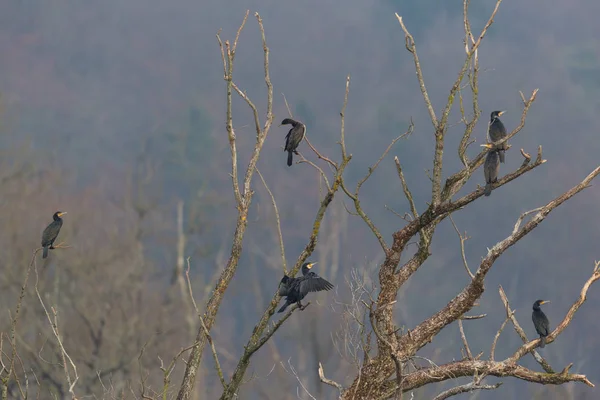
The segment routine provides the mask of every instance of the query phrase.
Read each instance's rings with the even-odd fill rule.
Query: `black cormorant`
[[[293,160],[293,153],[298,154],[297,149],[302,140],[304,139],[306,131],[306,127],[303,123],[294,120],[290,118],[287,118],[282,121],[280,126],[283,125],[291,124],[293,128],[291,128],[286,136],[286,141],[285,146],[283,150],[288,152],[287,165],[291,167]]]
[[[492,142],[496,142],[507,136],[507,132],[504,124],[500,121],[499,117],[507,111],[493,111],[491,114],[489,126],[489,137]],[[505,162],[505,151],[507,148],[507,141],[498,146],[500,159],[501,164]]]
[[[486,184],[484,192],[484,196],[489,196],[492,191],[492,184],[497,182],[499,172],[500,164],[498,151],[493,150],[488,152],[485,160],[484,167],[484,173]]]
[[[43,258],[47,258],[49,249],[54,249],[53,245],[58,235],[63,224],[62,216],[68,213],[64,212],[58,211],[53,215],[53,222],[48,225],[43,232],[41,244],[43,248]]]
[[[551,302],[549,301],[541,300],[537,300],[533,305],[533,309],[532,318],[536,331],[540,337],[540,348],[544,348],[546,343],[546,337],[550,333],[549,324],[549,320],[543,312],[540,307],[542,305]]]
[[[278,310],[278,314],[284,311],[291,304],[297,303],[302,310],[305,307],[301,305],[301,300],[310,292],[315,292],[332,289],[334,286],[326,280],[310,270],[317,262],[308,262],[303,264],[302,269],[303,276],[296,278],[291,278],[286,275],[282,279],[279,288],[279,296],[286,296],[286,303]]]

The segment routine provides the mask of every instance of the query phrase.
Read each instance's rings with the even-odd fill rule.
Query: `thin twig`
[[[227,85],[226,95],[227,101],[226,126],[228,134],[231,155],[233,188],[238,214],[228,262],[220,276],[206,306],[206,311],[202,317],[207,329],[211,329],[227,289],[236,272],[241,255],[243,239],[247,228],[247,218],[253,195],[251,188],[252,180],[259,157],[273,120],[273,90],[269,72],[269,49],[266,42],[265,32],[262,20],[259,15],[255,13],[259,28],[262,42],[265,83],[267,89],[266,116],[264,127],[261,128],[258,111],[251,99],[233,83],[233,65],[238,39],[246,21],[249,12],[248,10],[238,31],[232,52],[228,41],[225,42],[226,53],[225,62],[225,78]],[[247,166],[243,182],[243,195],[240,189],[238,175],[236,137],[233,128],[232,105],[232,93],[234,89],[253,111],[256,133],[256,141]],[[196,375],[199,369],[206,340],[204,329],[200,327],[195,338],[199,344],[193,348],[188,360],[177,398],[179,400],[189,400],[196,381]],[[221,39],[217,33],[218,45],[223,46]]]
[[[489,356],[490,361],[493,361],[495,356],[495,351],[497,343],[498,340],[502,332],[512,316],[512,312],[511,315],[507,315],[507,316],[501,326],[498,330],[494,338],[491,348],[490,353],[490,358]]]
[[[295,377],[301,386],[302,388],[309,397],[314,400],[317,400],[308,390],[303,383],[297,373],[297,372],[291,363],[291,359],[288,359],[288,364],[290,369],[292,373]]]
[[[414,218],[418,218],[419,216],[412,194],[405,179],[400,162],[397,156],[394,159],[398,175],[401,182],[402,188],[406,198],[409,202],[410,207],[412,214]]]
[[[201,316],[199,314],[200,323],[204,331],[207,340],[211,348],[212,353],[215,364],[216,370],[222,385],[225,390],[227,389],[227,385],[225,381],[224,375],[219,360],[213,340]]]
[[[409,32],[404,23],[402,17],[395,13],[395,15],[403,30],[405,35],[405,45],[407,50],[413,55],[413,59],[420,89],[423,97],[432,122],[435,129],[437,129],[438,125],[438,121],[432,104],[429,97],[425,84],[419,59],[417,54],[415,42],[413,36]]]
[[[342,108],[340,112],[341,122],[341,126],[340,145],[342,153],[342,158],[344,161],[350,158],[347,155],[345,141],[345,113],[348,101],[350,82],[350,75],[347,75],[346,79],[345,92]]]
[[[257,167],[256,168],[257,173],[261,180],[271,199],[275,214],[276,218],[276,224],[279,242],[282,261],[282,265],[284,274],[287,274],[287,268],[284,245],[281,228],[280,219],[279,213],[276,201],[273,194],[269,188],[263,176]]]
[[[467,354],[467,358],[469,359],[473,359],[473,358],[463,327],[462,319],[459,319],[458,322],[459,329],[464,348]]]
[[[469,267],[466,259],[465,248],[464,244],[469,238],[470,237],[466,236],[466,231],[464,236],[461,234],[457,226],[452,217],[451,215],[449,218],[456,232],[459,237],[461,250],[461,254],[464,266],[471,279],[475,278]]]
[[[318,370],[318,374],[321,382],[330,386],[334,387],[338,389],[341,397],[341,395],[343,391],[343,389],[342,385],[330,379],[325,377],[324,370],[322,365],[320,361],[318,364],[319,365]]]
[[[477,390],[492,390],[496,389],[502,385],[502,382],[497,383],[492,385],[478,385],[473,382],[467,384],[461,385],[447,390],[443,392],[436,396],[433,400],[444,400],[450,397],[463,393],[465,393]]]
[[[62,361],[62,365],[68,385],[68,391],[71,395],[72,399],[76,399],[74,388],[79,378],[77,371],[77,367],[66,350],[63,343],[59,332],[58,323],[58,314],[55,308],[51,307],[54,318],[53,320],[49,313],[38,289],[39,278],[36,264],[34,260],[34,269],[36,276],[35,291],[39,301],[46,315],[52,331],[56,339],[61,355]],[[69,364],[73,372],[74,376],[72,379],[69,370]]]

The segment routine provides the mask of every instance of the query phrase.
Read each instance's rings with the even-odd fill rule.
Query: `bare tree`
[[[17,304],[10,309],[0,335],[0,394],[2,398],[31,398],[33,390],[59,398],[101,397],[188,400],[201,397],[202,390],[224,400],[237,398],[249,379],[247,370],[265,344],[269,345],[275,366],[282,366],[297,387],[297,393],[279,393],[275,398],[320,398],[332,390],[342,399],[413,398],[406,393],[441,382],[447,382],[434,399],[444,399],[466,392],[498,389],[503,382],[489,382],[488,377],[510,377],[533,383],[559,385],[570,382],[592,383],[569,364],[556,369],[536,351],[539,340],[528,340],[502,287],[503,321],[489,341],[489,351],[476,354],[464,329],[469,321],[487,316],[470,314],[484,293],[486,277],[502,254],[543,222],[553,210],[589,186],[600,172],[599,166],[568,191],[515,218],[514,229],[492,247],[473,270],[467,263],[465,237],[451,219],[454,212],[468,208],[485,193],[482,187],[463,192],[490,150],[474,151],[472,134],[479,120],[479,50],[501,4],[499,0],[480,33],[473,34],[468,15],[469,0],[463,0],[465,59],[440,111],[433,108],[414,39],[401,16],[396,15],[408,52],[413,60],[420,91],[433,128],[434,144],[431,177],[431,197],[424,205],[415,201],[400,158],[387,159],[397,142],[410,138],[415,126],[412,122],[386,146],[361,179],[351,184],[345,170],[354,157],[346,144],[346,108],[350,99],[351,77],[346,75],[344,94],[340,93],[340,134],[330,141],[339,144],[339,154],[326,154],[305,138],[310,151],[299,155],[295,168],[308,168],[318,176],[319,196],[309,232],[294,262],[287,263],[280,216],[283,205],[276,186],[260,173],[260,156],[273,122],[273,89],[269,69],[269,50],[262,18],[255,13],[262,45],[266,95],[259,101],[251,99],[234,76],[237,46],[249,15],[247,11],[232,43],[217,36],[223,66],[227,107],[225,125],[231,158],[231,189],[236,210],[233,238],[215,253],[214,268],[194,294],[188,249],[194,246],[184,215],[193,207],[187,199],[177,202],[177,222],[172,224],[173,207],[161,210],[157,200],[142,193],[143,187],[152,187],[156,161],[149,156],[140,165],[139,189],[125,189],[123,204],[103,201],[101,184],[70,201],[77,201],[80,211],[61,234],[79,239],[71,249],[52,253],[52,264],[36,265],[36,249],[30,261],[30,233],[13,214],[24,216],[52,196],[61,196],[51,185],[61,178],[58,170],[33,174],[28,163],[0,175],[6,209],[13,211],[9,217],[2,213],[6,228],[0,232],[3,244],[2,298]],[[260,315],[237,357],[215,324],[217,318],[226,319],[221,307],[231,290],[245,242],[258,243],[258,238],[245,238],[254,195],[260,190],[266,193],[273,216],[269,221],[272,241],[278,243],[270,253],[256,245],[249,252],[270,264],[270,271],[294,276],[313,253],[324,235],[320,261],[331,265],[329,272],[340,288],[343,274],[340,264],[349,219],[355,217],[375,239],[378,254],[364,263],[370,266],[348,273],[345,293],[337,293],[331,308],[339,314],[340,325],[331,332],[333,351],[327,351],[318,340],[314,320],[306,324],[306,314],[297,317],[295,304],[276,321],[271,321],[280,299],[275,288],[265,294],[262,280],[256,275],[250,283]],[[401,291],[432,255],[431,245],[438,226],[449,218],[458,234],[467,283],[445,306],[412,327],[401,326],[395,312],[405,310]],[[409,207],[398,214],[404,221],[388,239],[363,205],[363,188],[379,167],[394,171]],[[152,263],[146,256],[142,237],[150,224],[170,225],[176,257],[172,286],[177,296],[164,296],[164,284],[151,281]],[[314,330],[306,339],[313,346],[297,360],[286,360],[272,336],[294,316],[296,326]],[[436,363],[419,355],[446,326],[457,323],[462,358]],[[233,102],[237,95],[252,113],[254,142],[246,155],[237,138]],[[546,339],[551,344],[571,323],[593,283],[600,280],[600,265],[598,261],[565,316]],[[540,145],[533,156],[521,148],[522,165],[499,179],[494,188],[506,185],[545,163]],[[460,114],[462,133],[457,152],[460,169],[449,172],[446,136],[453,113]],[[503,359],[495,358],[499,337],[512,324],[521,342]],[[519,125],[495,146],[508,142],[524,128],[527,116],[539,92],[535,88],[528,97],[521,93],[523,108]],[[324,368],[328,357],[337,357],[351,369],[335,376]],[[523,366],[522,359],[530,353],[544,372]],[[217,373],[213,383],[206,379],[209,364]],[[321,385],[315,394],[310,392],[310,379]],[[208,346],[209,356],[202,358]]]
[[[508,249],[537,227],[556,208],[587,187],[600,172],[599,166],[574,187],[542,206],[519,216],[511,233],[491,248],[473,273],[466,263],[464,238],[459,232],[462,253],[469,279],[468,284],[440,310],[410,329],[399,327],[394,318],[394,310],[399,290],[420,268],[431,255],[430,246],[438,225],[458,210],[463,210],[483,195],[483,187],[458,197],[460,191],[484,162],[488,148],[470,159],[466,151],[473,142],[471,136],[480,116],[478,79],[480,70],[478,52],[500,6],[501,0],[497,1],[493,11],[479,34],[473,34],[468,15],[469,0],[463,2],[465,59],[450,89],[447,102],[439,113],[435,110],[430,99],[414,39],[400,15],[396,16],[405,37],[406,49],[412,56],[421,93],[433,127],[435,142],[431,179],[431,199],[424,208],[416,204],[404,175],[401,161],[396,156],[394,163],[404,193],[410,206],[405,216],[406,224],[393,233],[390,244],[362,207],[360,199],[361,188],[379,166],[397,141],[410,135],[413,129],[412,121],[405,133],[394,139],[352,191],[344,179],[344,170],[352,158],[345,144],[345,113],[351,81],[348,75],[341,113],[340,160],[322,154],[307,140],[308,145],[319,160],[315,162],[301,156],[300,162],[317,169],[326,187],[307,244],[289,273],[295,274],[304,260],[314,252],[324,214],[340,188],[353,204],[352,214],[360,217],[378,241],[384,258],[378,268],[379,283],[375,292],[359,282],[354,285],[352,302],[344,307],[345,312],[353,314],[350,320],[362,326],[347,333],[359,345],[350,350],[357,374],[349,383],[342,384],[329,379],[320,363],[318,371],[321,382],[337,389],[342,399],[365,399],[402,398],[404,393],[433,383],[471,376],[472,381],[440,393],[435,399],[443,399],[465,392],[497,389],[501,383],[489,384],[483,382],[487,376],[510,377],[541,384],[562,384],[568,382],[581,382],[593,385],[584,375],[569,373],[570,365],[555,373],[540,356],[536,356],[546,372],[540,373],[520,365],[519,360],[538,346],[538,340],[527,341],[506,359],[496,361],[494,353],[499,336],[510,320],[517,328],[518,324],[506,301],[507,318],[492,340],[488,359],[472,354],[463,327],[463,320],[481,318],[485,316],[466,316],[483,294],[485,279],[497,259]],[[192,350],[178,396],[179,400],[189,399],[203,350],[225,292],[235,273],[242,248],[248,211],[252,198],[252,179],[261,150],[272,122],[273,89],[269,77],[269,51],[261,18],[256,14],[262,38],[267,99],[266,122],[261,124],[257,107],[233,80],[233,65],[239,37],[247,18],[247,13],[233,43],[219,41],[227,90],[227,116],[226,123],[232,158],[233,193],[237,203],[238,217],[229,260],[210,298],[196,339],[198,343]],[[223,392],[221,399],[233,399],[238,392],[251,358],[271,337],[296,309],[292,309],[274,324],[269,324],[279,298],[275,295],[255,327],[229,380],[222,378]],[[248,104],[254,115],[256,140],[241,188],[238,178],[238,158],[231,105],[234,90]],[[429,362],[424,366],[419,364],[417,352],[427,346],[440,331],[455,321],[459,324],[465,358],[440,365]],[[454,104],[458,102],[464,131],[458,147],[458,156],[463,168],[443,180],[443,158],[450,117]],[[545,163],[540,145],[534,158],[521,148],[523,162],[519,168],[503,176],[493,187],[503,186]],[[597,263],[593,273],[564,319],[548,337],[549,344],[568,326],[577,310],[585,300],[588,288],[600,277]],[[528,112],[539,92],[536,88],[529,96],[521,95],[523,106],[520,124],[494,147],[505,143],[520,132],[525,125]],[[465,88],[472,100],[472,112],[466,112],[464,104]],[[286,273],[284,247],[277,218],[283,269]],[[290,369],[307,395],[313,398],[291,364]],[[277,211],[276,199],[261,174],[262,180]],[[417,251],[406,254],[408,242],[417,242]],[[409,256],[409,260],[401,264],[402,255]],[[321,168],[317,163],[323,163],[328,169]]]

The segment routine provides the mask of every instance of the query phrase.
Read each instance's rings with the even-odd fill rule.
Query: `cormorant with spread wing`
[[[68,213],[64,212],[58,211],[53,215],[53,221],[47,226],[43,232],[41,244],[43,248],[43,258],[47,258],[49,249],[54,249],[53,245],[58,235],[63,224],[62,216]]]
[[[285,146],[283,150],[288,152],[287,165],[291,166],[293,162],[293,153],[298,154],[297,149],[302,140],[304,139],[306,131],[306,127],[303,123],[294,120],[290,118],[285,118],[280,125],[287,125],[291,123],[292,127],[286,136],[286,141]]]
[[[286,275],[281,280],[279,288],[279,296],[286,296],[286,303],[278,310],[278,314],[284,311],[291,304],[297,303],[302,310],[306,307],[301,304],[301,300],[310,292],[315,292],[332,289],[334,286],[326,280],[310,270],[317,262],[307,262],[302,265],[302,277],[292,278]]]
[[[496,142],[507,136],[507,132],[504,124],[500,121],[499,117],[507,111],[493,111],[491,114],[489,126],[489,137],[492,142]],[[503,163],[505,162],[505,151],[507,148],[507,141],[498,146],[499,152],[500,162]]]
[[[548,318],[539,307],[544,304],[550,303],[550,301],[542,300],[537,300],[533,305],[533,309],[532,318],[536,331],[540,337],[540,348],[544,348],[546,343],[546,337],[550,333],[549,322]]]

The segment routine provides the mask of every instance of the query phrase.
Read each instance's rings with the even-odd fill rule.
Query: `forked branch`
[[[200,326],[196,336],[197,345],[193,348],[188,360],[177,400],[189,400],[194,386],[203,351],[207,341],[205,330],[210,331],[225,293],[236,271],[242,251],[242,244],[247,225],[247,217],[253,194],[251,187],[252,178],[262,149],[273,119],[272,107],[273,99],[273,93],[269,70],[269,50],[267,46],[263,23],[259,15],[255,13],[261,35],[263,50],[263,60],[267,93],[267,110],[264,128],[261,128],[258,111],[251,99],[233,83],[233,70],[235,54],[239,37],[247,19],[249,12],[248,10],[237,34],[232,48],[227,40],[224,45],[218,32],[217,38],[221,51],[225,74],[227,101],[226,123],[232,160],[232,172],[233,190],[237,205],[238,216],[229,259],[225,268],[218,280],[212,295],[209,299],[202,319],[205,326]],[[233,127],[232,104],[232,93],[234,89],[253,111],[256,133],[256,141],[245,174],[243,184],[243,193],[241,192],[238,177],[237,154],[236,139]]]
[[[242,382],[246,371],[250,363],[251,356],[263,346],[272,336],[279,327],[289,318],[296,307],[293,308],[267,331],[270,319],[274,313],[280,298],[277,291],[253,331],[245,347],[245,350],[237,365],[229,384],[221,396],[221,400],[232,399],[236,394]],[[332,186],[328,190],[321,202],[313,223],[312,231],[307,244],[304,249],[300,254],[294,266],[289,273],[289,276],[295,276],[303,264],[313,252],[316,247],[322,222],[326,212],[336,193],[340,189],[342,182],[342,176],[345,169],[351,159],[351,155],[347,155],[342,160],[340,164],[334,168],[335,172],[332,182]],[[346,90],[341,115],[341,143],[344,143],[344,111],[347,105],[349,90],[349,80],[347,80]]]

